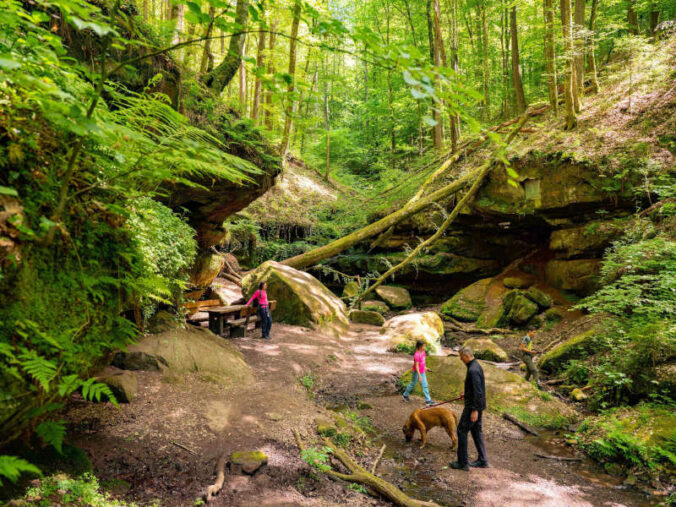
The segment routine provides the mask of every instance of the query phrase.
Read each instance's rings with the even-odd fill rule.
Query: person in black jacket
[[[482,413],[486,408],[485,385],[484,373],[481,366],[475,358],[470,347],[464,346],[460,351],[460,358],[467,367],[467,372],[465,380],[464,392],[461,396],[464,400],[465,406],[457,427],[458,441],[457,453],[458,461],[450,463],[451,468],[469,471],[469,467],[488,468],[488,463],[482,433]],[[468,459],[468,432],[471,432],[478,454],[478,459],[470,463]]]

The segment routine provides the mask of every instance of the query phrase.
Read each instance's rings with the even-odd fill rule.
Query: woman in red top
[[[414,355],[414,362],[412,370],[412,378],[403,395],[405,401],[410,401],[409,395],[419,380],[427,405],[431,405],[434,403],[430,397],[428,385],[426,377],[426,361],[425,342],[419,339],[416,344],[416,349]]]
[[[270,313],[269,303],[266,290],[267,286],[267,282],[260,282],[258,291],[257,289],[249,301],[248,301],[247,306],[251,305],[253,301],[257,301],[258,315],[261,321],[262,334],[262,338],[267,340],[271,339],[269,335],[272,323],[271,312]]]

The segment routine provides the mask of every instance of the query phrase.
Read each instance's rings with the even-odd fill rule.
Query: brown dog
[[[416,429],[420,431],[422,444],[420,448],[423,449],[426,444],[427,431],[434,427],[439,426],[444,427],[452,442],[452,450],[457,449],[457,439],[456,430],[458,422],[457,416],[451,409],[439,406],[439,407],[424,408],[415,410],[409,417],[402,429],[407,443],[411,441]]]

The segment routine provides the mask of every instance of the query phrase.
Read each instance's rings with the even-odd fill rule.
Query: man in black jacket
[[[488,468],[488,463],[482,433],[482,413],[486,408],[485,385],[484,373],[479,363],[474,357],[471,348],[465,346],[460,351],[460,358],[467,367],[463,397],[465,406],[457,427],[458,441],[457,455],[459,461],[450,463],[451,468],[469,471],[469,467]],[[470,464],[468,460],[468,432],[471,432],[478,454],[478,459]]]

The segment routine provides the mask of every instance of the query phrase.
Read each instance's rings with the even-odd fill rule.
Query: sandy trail
[[[467,472],[449,470],[450,440],[441,429],[431,431],[426,449],[403,442],[401,428],[410,411],[422,405],[420,398],[407,405],[396,392],[396,376],[410,365],[410,356],[388,353],[385,339],[374,326],[355,325],[341,337],[330,337],[305,328],[274,324],[271,342],[252,337],[234,340],[254,371],[255,380],[251,385],[235,390],[218,387],[191,375],[180,381],[164,379],[159,373],[139,372],[139,393],[134,402],[117,410],[109,406],[73,403],[68,412],[74,443],[89,452],[97,475],[120,496],[143,503],[159,498],[160,505],[192,505],[212,480],[215,461],[221,452],[261,449],[269,455],[269,464],[252,477],[228,475],[223,492],[212,505],[234,506],[285,505],[389,505],[385,502],[348,489],[345,484],[316,476],[300,459],[291,431],[296,428],[307,437],[314,435],[314,418],[328,413],[327,407],[348,406],[354,410],[358,401],[366,401],[374,407],[360,412],[370,417],[381,437],[361,460],[370,464],[383,441],[388,447],[378,473],[415,497],[435,500],[444,505],[510,506],[639,505],[640,495],[617,488],[612,478],[587,465],[539,459],[534,454],[542,451],[538,443],[499,417],[488,412],[484,418],[485,437],[492,468]],[[315,380],[311,396],[298,380],[308,374]],[[475,454],[470,441],[470,458]],[[461,405],[452,406],[459,414]]]

